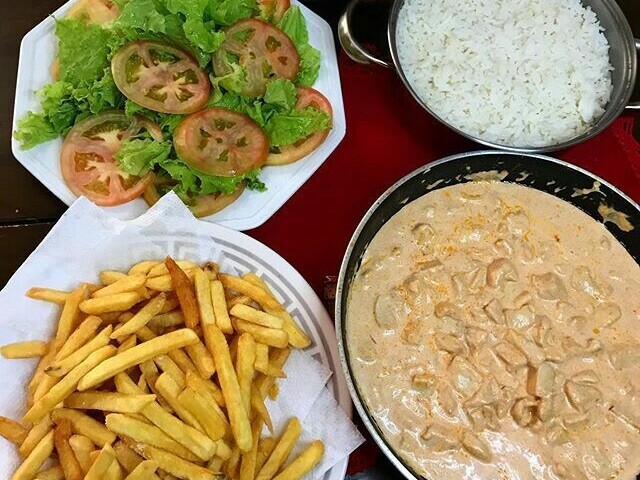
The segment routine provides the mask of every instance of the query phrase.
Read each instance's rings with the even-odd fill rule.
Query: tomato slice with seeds
[[[136,118],[129,118],[123,112],[114,111],[100,114],[86,119],[74,126],[67,136],[62,146],[60,162],[63,178],[73,193],[79,196],[83,195],[96,204],[102,206],[112,206],[128,202],[140,196],[152,180],[152,174],[141,177],[128,174],[120,170],[118,163],[114,156],[124,140],[139,132],[143,127]]]
[[[218,51],[214,54],[213,65],[216,76],[221,77],[233,72],[232,64],[240,65],[246,71],[246,79],[240,93],[251,97],[263,95],[268,81],[277,77],[294,80],[299,70],[300,64],[300,58],[295,46],[291,40],[283,31],[272,25],[259,19],[249,18],[240,21],[225,30],[225,40]]]
[[[189,116],[180,123],[174,133],[174,145],[177,155],[184,163],[201,172],[213,175],[226,176],[241,175],[254,168],[261,167],[266,161],[268,153],[269,143],[265,134],[259,126],[248,117],[240,113],[222,108],[215,107],[206,109]]]
[[[290,164],[304,158],[315,150],[324,142],[331,129],[326,129],[314,133],[306,138],[299,141],[294,144],[278,148],[270,153],[267,160],[266,165],[274,166]],[[309,87],[297,87],[298,99],[295,108],[300,109],[310,106],[319,110],[323,111],[332,117],[332,108],[328,99],[321,92]]]
[[[208,102],[211,85],[207,76],[199,67],[197,61],[184,51],[166,43],[154,41],[135,41],[124,46],[115,54],[111,62],[113,78],[118,88],[126,97],[144,107],[154,111],[173,114],[189,114],[199,110]]]
[[[198,218],[209,216],[222,210],[237,200],[244,191],[245,187],[242,183],[233,193],[229,194],[216,193],[212,194],[196,196],[187,205],[190,211]],[[143,195],[144,200],[151,206],[155,204],[163,195],[169,191],[175,182],[160,180],[157,178],[148,186]]]

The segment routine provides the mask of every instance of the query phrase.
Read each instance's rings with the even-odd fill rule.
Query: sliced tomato
[[[102,25],[108,24],[114,21],[120,14],[120,10],[116,4],[109,0],[78,0],[67,13],[67,18],[80,19],[84,19],[88,23]]]
[[[209,108],[195,114],[190,115],[179,124],[174,133],[174,147],[179,158],[188,165],[197,170],[211,175],[228,176],[241,175],[254,168],[261,167],[266,162],[269,144],[267,137],[260,127],[248,117],[237,112],[221,108]]]
[[[63,143],[60,161],[63,178],[73,193],[79,196],[83,195],[96,204],[102,206],[112,206],[128,202],[140,196],[151,182],[152,174],[141,177],[130,175],[120,170],[118,163],[114,156],[124,140],[139,132],[142,127],[137,119],[128,117],[122,112],[114,111],[87,118],[73,127]]]
[[[144,107],[157,112],[176,114],[186,114],[193,113],[201,109],[209,99],[211,84],[206,74],[189,54],[180,49],[165,43],[154,41],[135,41],[124,46],[115,54],[111,62],[113,78],[118,88],[126,97]]]
[[[232,194],[224,194],[218,193],[198,196],[193,198],[191,203],[187,205],[190,211],[198,218],[209,216],[222,210],[237,200],[244,191],[245,187],[242,183]],[[143,197],[150,206],[154,205],[171,187],[171,182],[155,181],[148,186],[143,195]]]
[[[314,133],[306,138],[299,141],[292,145],[277,148],[276,151],[270,152],[266,164],[271,166],[286,165],[297,161],[305,157],[318,148],[325,140],[329,133],[330,129],[326,129]],[[325,112],[332,118],[332,108],[328,99],[321,92],[309,87],[297,87],[298,99],[295,108],[302,109],[310,106],[317,109]]]
[[[258,0],[258,4],[261,11],[261,16],[275,22],[279,21],[283,16],[285,12],[289,9],[290,5],[290,0]]]
[[[213,65],[216,76],[221,77],[233,72],[232,64],[241,65],[246,73],[246,79],[240,93],[251,97],[263,95],[268,81],[273,78],[279,77],[294,80],[299,70],[300,58],[295,46],[291,40],[283,31],[268,23],[254,18],[241,20],[226,30],[225,40],[218,51],[214,54]]]

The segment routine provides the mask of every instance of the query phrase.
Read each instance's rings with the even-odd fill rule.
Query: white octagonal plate
[[[238,230],[248,230],[259,226],[267,220],[301,187],[322,164],[344,138],[346,131],[346,123],[335,48],[332,31],[327,22],[307,8],[294,0],[294,4],[299,6],[307,21],[310,43],[321,51],[322,59],[319,77],[314,87],[329,99],[333,108],[333,128],[325,142],[309,156],[291,165],[264,168],[261,177],[269,189],[263,193],[246,190],[236,202],[224,210],[204,219]],[[55,17],[62,18],[75,0],[71,0],[25,35],[22,41],[19,62],[13,124],[14,132],[18,121],[30,110],[39,110],[39,101],[35,94],[41,88],[52,81],[49,69],[56,55]],[[16,140],[12,138],[12,152],[20,163],[53,193],[65,203],[70,206],[77,198],[69,189],[62,178],[59,166],[61,139],[52,141],[29,150],[22,150]],[[141,198],[123,205],[116,207],[107,207],[111,214],[123,219],[135,218],[149,208]]]

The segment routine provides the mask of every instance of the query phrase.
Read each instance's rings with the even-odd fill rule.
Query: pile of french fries
[[[29,297],[60,304],[62,308],[55,336],[51,341],[31,341],[3,346],[0,352],[5,358],[41,358],[28,388],[27,412],[19,422],[0,416],[0,435],[17,445],[22,461],[12,480],[108,480],[187,479],[292,480],[302,478],[323,458],[324,446],[320,440],[305,446],[297,458],[289,458],[303,428],[297,418],[291,418],[283,432],[275,432],[265,401],[278,395],[277,379],[285,377],[283,369],[292,348],[306,348],[311,342],[259,276],[251,273],[240,277],[220,273],[215,262],[202,266],[168,257],[163,261],[142,261],[126,272],[102,271],[99,284],[82,284],[70,293],[37,287],[26,292]],[[265,426],[270,435],[262,437]]]

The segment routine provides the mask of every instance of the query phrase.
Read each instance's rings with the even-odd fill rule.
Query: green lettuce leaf
[[[265,131],[269,139],[271,146],[283,146],[290,145],[309,136],[317,131],[323,130],[331,127],[331,118],[324,112],[312,107],[307,107],[303,109],[297,109],[287,113],[275,113],[269,120],[265,126]]]
[[[169,114],[157,112],[147,109],[128,99],[124,103],[125,114],[128,116],[141,115],[158,124],[165,134],[172,136],[175,129],[178,125],[185,117],[185,115]]]
[[[295,85],[290,80],[284,79],[277,79],[268,83],[264,97],[264,101],[269,104],[273,105],[280,110],[287,112],[291,111],[294,107],[298,98]]]
[[[256,122],[259,126],[264,128],[270,116],[269,112],[264,110],[266,106],[261,99],[243,97],[239,95],[228,92],[225,92],[221,97],[209,105],[229,109],[246,115]]]
[[[60,67],[60,80],[67,82],[75,87],[91,84],[98,79],[103,77],[105,69],[110,66],[109,57],[114,43],[113,32],[96,25],[85,23],[79,20],[67,19],[56,21],[56,34],[59,40],[58,56]]]
[[[58,137],[59,133],[54,127],[44,113],[38,113],[30,112],[18,121],[18,127],[13,137],[20,142],[22,148],[26,150],[34,147],[40,144],[54,139]]]
[[[113,79],[110,68],[106,68],[103,77],[95,81],[91,85],[85,86],[81,86],[74,89],[73,96],[80,105],[80,110],[89,112],[93,114],[97,114],[106,110],[122,108],[125,98],[118,89]]]
[[[297,85],[306,86],[312,86],[317,80],[319,74],[321,59],[321,54],[319,50],[308,44],[298,47],[298,51],[300,56],[300,69],[297,75],[295,82]]]
[[[129,36],[135,37],[136,31],[159,33],[166,33],[165,16],[158,11],[156,4],[153,0],[131,0],[122,7],[121,13],[116,22],[116,27],[124,31],[129,32]]]
[[[161,163],[167,160],[171,152],[171,143],[167,142],[160,143],[150,139],[129,139],[122,144],[119,150],[116,154],[116,157],[122,170],[132,175],[142,176],[148,173],[157,163]]]
[[[219,25],[228,26],[242,19],[250,17],[257,13],[258,9],[256,0],[210,0],[209,7],[209,12],[212,19]]]
[[[211,54],[218,50],[224,39],[224,32],[214,32],[215,23],[211,20],[207,20],[208,12],[209,0],[167,0],[166,5],[167,9],[173,14],[180,15],[183,22],[183,29],[185,36],[194,46],[207,53]]]
[[[309,37],[305,19],[298,6],[291,6],[285,13],[277,25],[281,29],[289,36],[296,46],[300,57],[300,69],[295,82],[297,85],[310,86],[314,84],[318,77],[320,66],[320,52],[309,44]]]

